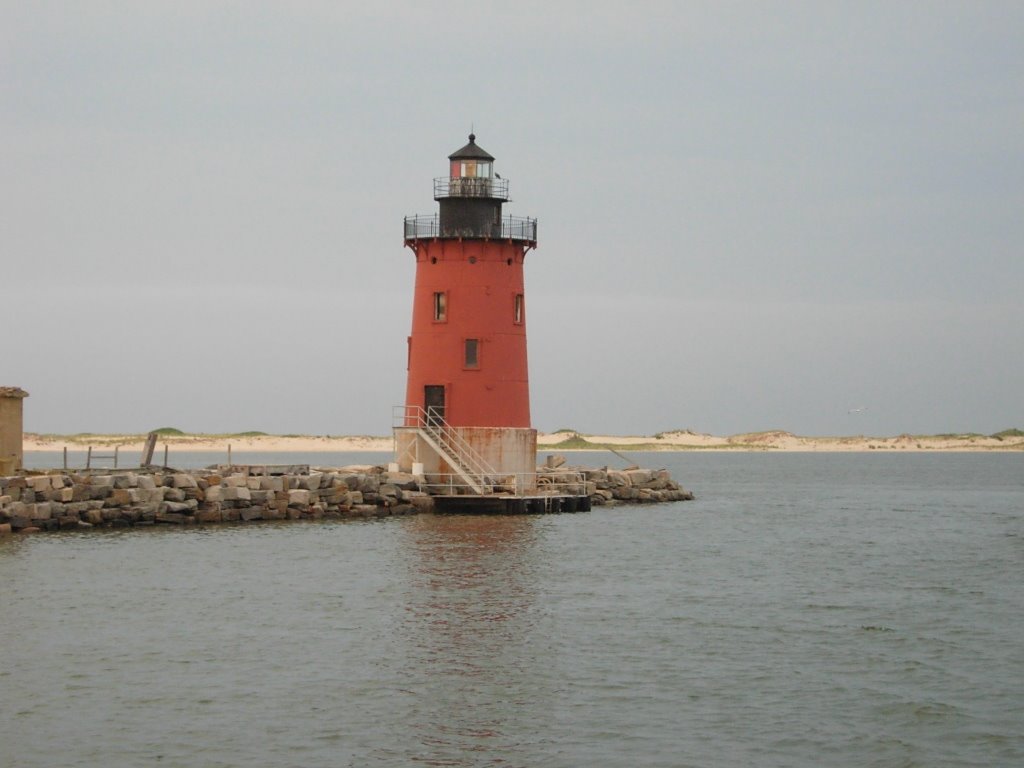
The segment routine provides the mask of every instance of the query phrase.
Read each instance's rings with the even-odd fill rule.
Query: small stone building
[[[23,399],[28,396],[27,392],[17,387],[0,387],[0,476],[13,474],[16,470],[21,468],[23,463]]]

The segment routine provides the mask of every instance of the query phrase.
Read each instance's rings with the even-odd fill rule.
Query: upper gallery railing
[[[442,230],[439,214],[404,217],[404,236],[406,240],[426,239],[441,237],[474,237],[513,240],[523,240],[535,244],[537,240],[537,218],[507,216],[501,217],[500,224],[496,224],[487,232],[475,233],[462,231],[456,228]]]
[[[495,199],[508,201],[508,180],[496,178],[452,177],[439,177],[434,179],[434,200],[452,197],[465,197]]]

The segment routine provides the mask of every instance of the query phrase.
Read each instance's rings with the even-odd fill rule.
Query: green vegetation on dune
[[[168,436],[184,436],[185,434],[182,430],[172,427],[162,427],[151,431],[159,435]]]
[[[551,449],[569,450],[586,449],[601,447],[596,444],[589,442],[578,433],[572,431],[570,436],[556,443],[544,446],[544,450]],[[564,432],[569,430],[559,430],[559,433]]]
[[[745,444],[733,444],[706,446],[693,446],[655,442],[645,443],[632,443],[600,442],[592,441],[574,431],[570,437],[556,443],[538,445],[538,451],[561,450],[604,450],[616,452],[646,452],[724,450],[743,448]]]
[[[693,435],[697,434],[693,430],[686,428],[688,429],[673,429],[660,431],[654,434],[654,438],[658,440],[662,440],[674,435]]]
[[[1009,428],[1011,429],[1006,429],[991,435],[992,438],[1000,440],[1013,437],[1024,437],[1024,430],[1016,428]]]

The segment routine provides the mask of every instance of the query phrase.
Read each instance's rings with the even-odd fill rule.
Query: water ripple
[[[347,522],[73,534],[0,539],[0,581],[4,586],[0,642],[0,765],[25,766],[445,766],[1002,766],[1024,763],[1024,746],[1017,715],[1024,706],[1024,596],[1017,583],[1024,551],[1024,476],[1017,456],[795,456],[685,455],[656,458],[701,493],[698,502],[550,517],[425,517]]]

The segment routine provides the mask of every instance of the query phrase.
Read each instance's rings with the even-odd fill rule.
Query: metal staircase
[[[425,410],[417,406],[400,406],[396,411],[400,409],[402,426],[415,428],[419,437],[430,447],[476,495],[489,495],[498,481],[498,474],[456,429],[447,423],[435,407],[429,407]]]

